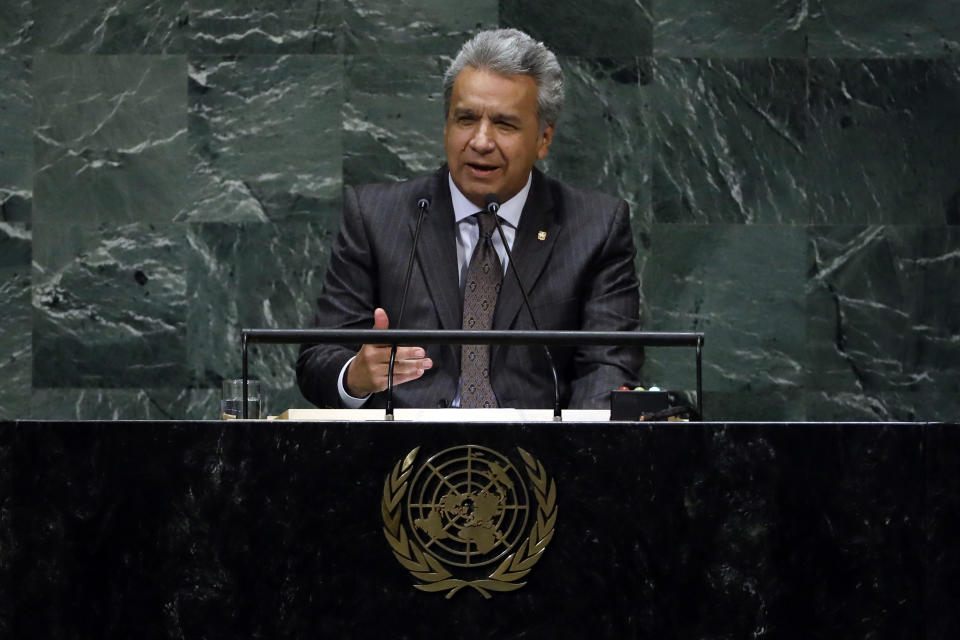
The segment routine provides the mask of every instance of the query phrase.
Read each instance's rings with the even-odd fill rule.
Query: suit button
[[[442,398],[437,401],[437,407],[442,409],[443,408],[447,408],[448,404],[448,401],[444,398]]]

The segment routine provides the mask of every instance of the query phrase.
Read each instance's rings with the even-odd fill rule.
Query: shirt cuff
[[[362,398],[357,398],[350,395],[345,388],[344,383],[346,372],[350,364],[352,363],[356,356],[354,356],[347,361],[341,370],[338,380],[338,391],[341,402],[345,408],[356,409],[362,407],[370,397],[369,394]]]

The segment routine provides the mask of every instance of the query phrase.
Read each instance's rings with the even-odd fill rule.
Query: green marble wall
[[[239,328],[305,326],[321,282],[338,221],[342,183],[403,179],[442,163],[440,76],[459,44],[478,28],[517,26],[546,41],[560,55],[569,83],[569,102],[544,169],[566,181],[618,194],[632,205],[647,328],[706,332],[706,409],[712,419],[955,419],[960,412],[960,71],[960,11],[955,0],[603,0],[580,2],[398,0],[89,0],[77,3],[2,0],[0,33],[0,418],[203,418],[216,416],[219,379],[239,374]],[[293,387],[293,349],[262,347],[254,353],[253,371],[266,380],[273,411],[304,404]],[[689,353],[650,350],[646,378],[674,388],[691,387],[694,371]]]

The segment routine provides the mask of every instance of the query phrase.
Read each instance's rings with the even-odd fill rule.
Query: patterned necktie
[[[480,236],[471,258],[466,279],[463,308],[462,328],[466,330],[489,330],[492,326],[494,312],[501,286],[503,270],[491,238],[495,228],[494,213],[481,212],[474,214],[479,220]],[[461,373],[460,406],[465,408],[490,407],[498,406],[489,378],[489,364],[490,350],[489,345],[461,345]]]

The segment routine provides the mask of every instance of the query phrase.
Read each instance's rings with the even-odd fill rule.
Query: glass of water
[[[221,409],[222,419],[243,418],[243,379],[232,379],[222,381]],[[248,419],[259,419],[261,415],[261,394],[260,381],[248,379],[247,384],[248,388],[247,415]]]

